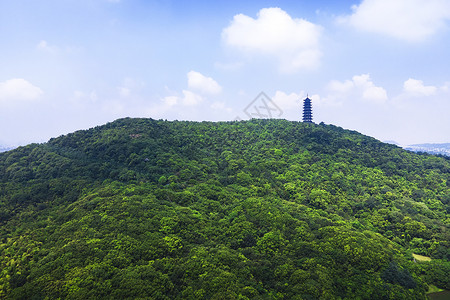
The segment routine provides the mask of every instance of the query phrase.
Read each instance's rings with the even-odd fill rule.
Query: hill
[[[432,154],[450,156],[450,143],[428,143],[424,144],[415,144],[403,147],[407,150],[413,151],[416,152],[424,152]]]
[[[429,285],[450,289],[449,241],[450,161],[443,157],[415,154],[352,131],[330,125],[293,122],[282,120],[256,120],[237,122],[193,122],[144,119],[121,119],[105,125],[55,138],[44,144],[33,144],[0,154],[0,298],[15,299],[137,299],[423,299]],[[412,253],[432,257],[430,262],[413,262]]]
[[[14,147],[9,147],[0,145],[0,152],[4,152],[14,149]]]

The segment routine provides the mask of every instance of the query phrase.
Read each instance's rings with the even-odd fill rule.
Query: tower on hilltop
[[[312,107],[311,100],[307,95],[306,99],[303,100],[303,122],[309,123],[313,123],[312,118]]]

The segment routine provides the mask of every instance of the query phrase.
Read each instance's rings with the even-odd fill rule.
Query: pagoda
[[[303,122],[309,123],[313,123],[312,118],[312,109],[311,100],[307,95],[306,99],[303,100]]]

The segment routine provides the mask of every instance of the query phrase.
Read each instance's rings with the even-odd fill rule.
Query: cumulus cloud
[[[437,87],[433,86],[426,86],[424,85],[422,80],[418,80],[410,78],[411,79],[406,80],[404,83],[403,87],[405,92],[411,95],[416,96],[430,96],[435,94],[437,90]]]
[[[120,96],[123,97],[128,97],[131,95],[131,91],[130,88],[122,86],[121,86],[117,88]]]
[[[446,82],[440,89],[444,92],[449,92],[450,90],[450,82]]]
[[[99,98],[96,91],[94,90],[88,93],[78,90],[77,90],[73,92],[73,95],[69,100],[71,103],[79,105],[84,104],[92,104],[98,101]]]
[[[172,95],[162,98],[163,105],[163,109],[168,109],[172,107],[178,106],[189,107],[194,107],[201,103],[205,100],[204,95],[217,95],[222,91],[222,87],[213,79],[195,71],[191,71],[187,73],[188,85],[188,90],[182,90],[182,95]]]
[[[450,19],[450,2],[447,0],[363,0],[361,4],[353,7],[353,14],[341,18],[340,21],[351,25],[360,30],[391,36],[398,39],[414,42],[420,42],[431,36],[443,28]]]
[[[322,31],[321,27],[303,19],[292,18],[289,14],[279,8],[265,8],[260,10],[256,19],[243,14],[239,14],[234,17],[230,25],[223,30],[222,37],[226,45],[238,49],[244,53],[253,54],[261,54],[276,58],[279,61],[281,70],[287,72],[297,71],[303,68],[311,69],[317,67],[320,61],[321,53],[319,46],[319,42]]]
[[[188,88],[181,91],[173,91],[166,87],[167,91],[169,95],[161,98],[158,104],[153,103],[146,111],[154,117],[170,117],[178,119],[204,119],[204,115],[213,115],[222,112],[229,112],[229,108],[227,108],[225,104],[217,100],[211,103],[210,100],[214,100],[215,96],[221,93],[222,87],[213,79],[195,71],[191,71],[187,73],[187,84]]]
[[[303,104],[303,100],[307,97],[311,99],[314,107],[321,104],[319,95],[307,95],[306,91],[301,91],[298,93],[293,92],[289,93],[277,90],[272,98],[272,100],[276,105],[282,112],[279,117],[290,120],[298,120],[302,118]],[[314,114],[314,108],[313,110],[313,116]]]
[[[131,78],[125,78],[120,86],[117,87],[117,90],[120,96],[124,98],[130,97],[134,93],[138,91],[145,86],[145,83],[139,80],[138,80]]]
[[[362,74],[364,75],[355,76],[353,77],[353,81],[356,88],[362,91],[362,95],[363,99],[375,102],[383,102],[388,99],[386,90],[383,88],[375,85],[371,80],[369,74]]]
[[[232,108],[228,107],[224,101],[215,101],[210,105],[211,109],[212,109],[216,111],[224,111],[228,113],[232,112]]]
[[[180,104],[183,106],[195,106],[203,102],[204,98],[200,95],[188,90],[183,90],[182,92],[182,96],[167,96],[162,99],[163,102],[165,106],[171,107]]]
[[[35,86],[29,82],[24,79],[18,78],[14,78],[0,83],[0,103],[10,103],[20,101],[32,101],[37,99],[44,93],[40,88]]]
[[[167,96],[162,99],[162,100],[165,106],[166,106],[170,107],[176,105],[179,101],[179,97],[177,96]]]
[[[38,50],[53,54],[57,53],[59,50],[59,48],[55,46],[51,45],[49,45],[47,41],[43,40],[41,40],[36,47],[37,47]]]
[[[351,80],[347,80],[343,82],[341,82],[337,80],[333,80],[329,83],[328,88],[329,90],[340,93],[344,93],[348,92],[352,89],[354,88],[354,82]]]
[[[202,93],[207,94],[212,94],[210,95],[218,94],[221,92],[222,88],[215,80],[210,77],[207,77],[198,72],[194,71],[190,71],[187,75],[188,79],[188,87],[191,89],[196,90]]]
[[[161,98],[159,103],[154,103],[148,106],[144,111],[153,118],[176,119],[189,119],[191,120],[200,118],[199,111],[204,112],[210,105],[203,103],[207,100],[200,95],[194,92],[187,90],[182,90],[182,92],[178,93],[171,91],[172,95]],[[198,108],[201,107],[201,110]]]
[[[312,101],[313,106],[316,106],[321,107],[327,109],[333,109],[344,106],[343,105],[343,98],[340,94],[339,96],[335,94],[329,94],[323,97],[319,95],[313,95],[309,97]]]
[[[62,47],[50,44],[45,40],[41,40],[36,46],[36,49],[41,52],[44,53],[55,55],[60,54],[75,54],[83,52],[85,50],[81,47],[72,46],[68,46]]]
[[[282,91],[276,91],[275,95],[272,98],[273,102],[284,111],[295,109],[301,107],[301,100],[303,100],[306,96],[304,92],[296,93],[293,92],[288,94]]]
[[[162,99],[164,109],[168,109],[172,107],[180,105],[184,107],[194,107],[206,100],[204,97],[206,95],[217,95],[222,91],[222,87],[213,79],[195,71],[191,71],[187,73],[188,85],[188,89],[182,91],[182,95],[173,95],[167,96]]]
[[[200,104],[205,99],[199,95],[191,91],[187,90],[183,90],[183,96],[181,99],[181,103],[186,106],[194,106]]]
[[[385,102],[388,98],[386,90],[380,86],[376,86],[371,79],[369,74],[363,74],[361,75],[356,75],[352,77],[352,80],[347,80],[342,82],[335,80],[331,81],[327,88],[333,93],[344,94],[360,97],[364,100],[371,102],[377,103],[381,103]]]
[[[392,98],[392,109],[397,123],[395,132],[397,136],[403,136],[408,138],[410,144],[415,143],[444,141],[448,140],[448,130],[450,127],[450,118],[447,117],[450,110],[450,101],[448,101],[450,94],[450,90],[446,89],[447,83],[439,87],[435,84],[427,86],[420,80],[410,78],[403,83],[403,91],[398,95]],[[424,113],[424,105],[426,101],[426,113]]]

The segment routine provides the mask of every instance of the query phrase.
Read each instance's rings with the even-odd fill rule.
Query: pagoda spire
[[[311,100],[307,95],[306,99],[303,100],[303,122],[309,123],[313,123],[312,118],[312,107]]]

